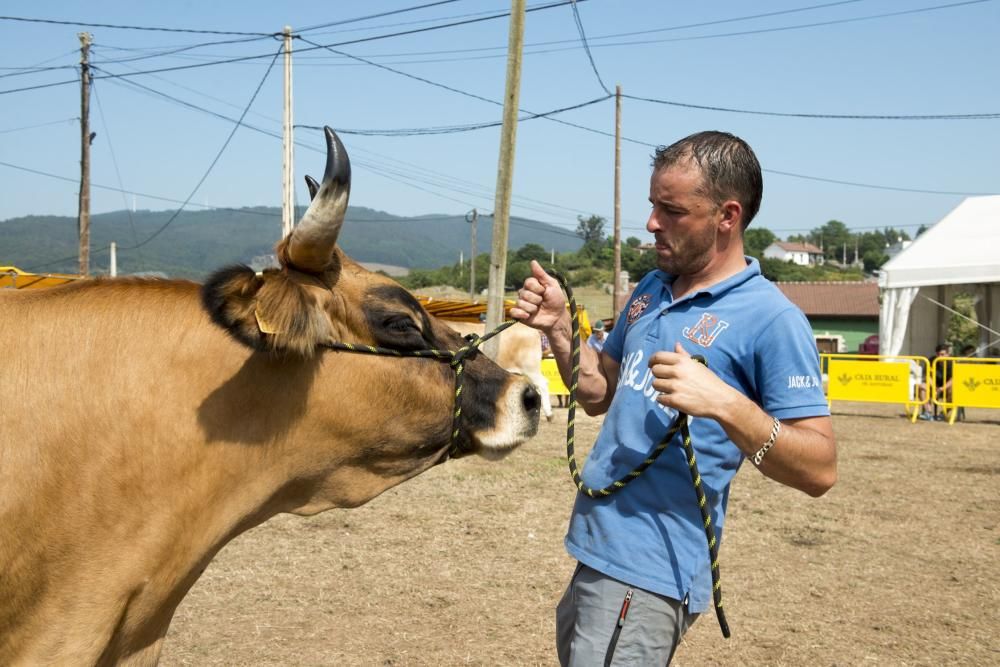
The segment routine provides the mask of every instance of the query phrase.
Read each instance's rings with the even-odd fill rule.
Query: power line
[[[158,229],[143,241],[133,246],[122,249],[127,250],[136,249],[150,242],[166,229],[176,218],[193,197],[212,171],[246,116],[268,77],[279,55],[285,50],[282,46],[275,54],[265,73],[246,106],[243,112],[207,169],[186,199],[172,216]]]
[[[76,65],[63,65],[59,66],[39,67],[9,68],[0,68],[5,70],[16,69],[17,71],[0,74],[0,78],[7,78],[33,74],[37,74],[43,72],[67,69],[76,69]]]
[[[501,18],[510,14],[506,12],[483,17],[407,31],[385,34],[348,41],[330,45],[320,45],[316,44],[310,48],[298,50],[298,53],[314,50],[378,40],[452,27]],[[115,75],[121,77],[185,70],[252,60],[270,57],[270,53],[254,55],[186,65],[181,65],[137,72]],[[0,90],[0,95],[33,90],[75,83],[76,79],[15,89]],[[562,6],[574,0],[563,0],[532,8],[526,11],[537,11]],[[215,34],[233,34],[267,36],[277,38],[281,33],[231,33],[208,31]],[[21,20],[14,17],[0,17],[1,19]],[[87,24],[69,23],[73,25],[98,25],[96,24]],[[129,26],[110,26],[113,27],[126,28]]]
[[[574,18],[580,38],[581,43],[585,51],[590,64],[600,86],[609,97],[613,95],[605,84],[602,79],[599,72],[590,50],[584,28],[579,13],[576,0],[572,0],[571,5]]]
[[[232,44],[245,43],[273,37],[271,34],[264,37],[254,37],[238,39],[207,42],[183,46],[184,47],[172,47],[166,50],[133,57],[101,61],[101,64],[117,64],[167,56],[209,46],[225,45]],[[107,46],[100,44],[95,44],[95,46],[107,48],[125,50],[120,47]]]
[[[62,176],[48,172],[6,162],[0,161],[1,166],[74,184],[78,184],[80,179]],[[145,198],[172,203],[183,203],[183,200],[165,197],[142,192],[129,190],[92,183],[92,188],[134,195]],[[267,213],[246,208],[241,209],[195,203],[191,203],[187,205],[207,209],[236,212],[271,217],[280,217],[281,214]]]
[[[492,121],[472,124],[445,126],[436,126],[420,128],[376,129],[355,129],[335,128],[339,134],[370,136],[416,136],[458,133],[500,126],[503,121]],[[586,107],[610,99],[609,95],[591,100],[541,113],[530,113],[519,118],[518,123],[539,118],[547,118],[553,115]],[[323,128],[319,126],[296,124],[296,128],[315,130],[322,130]]]
[[[594,48],[672,42],[691,41],[769,33],[819,27],[914,14],[994,1],[995,0],[967,0],[967,1],[872,15],[777,27],[735,32],[685,37],[636,41],[630,41],[605,44],[594,44]],[[593,41],[602,38],[592,38]]]
[[[78,121],[80,117],[73,117],[65,119],[32,125],[0,130],[0,134],[8,133],[37,128],[50,126],[69,122]]]
[[[403,13],[456,2],[457,0],[440,0],[435,2],[388,11],[368,15],[349,19],[322,24],[318,24],[300,29],[298,32],[306,32],[334,26],[343,25],[364,21],[371,19]]]
[[[640,101],[685,108],[723,112],[777,117],[819,119],[858,120],[979,120],[1000,118],[1000,112],[968,114],[936,114],[896,115],[883,114],[879,115],[851,114],[811,113],[765,111],[741,109],[686,103],[626,94],[621,97]]]
[[[110,129],[104,116],[102,103],[101,104],[97,86],[91,86],[96,101],[104,133],[107,135],[107,141],[114,169],[118,182],[119,186],[122,190],[122,196],[125,212],[126,210],[133,239],[132,239],[138,250],[138,239],[132,212],[124,195],[124,186],[116,155],[110,133]],[[139,259],[139,266],[143,267],[144,264],[141,251],[138,251]]]
[[[172,28],[148,26],[127,25],[83,22],[8,16],[0,16],[0,20],[35,23],[75,26],[81,27],[119,29],[146,31],[201,34],[256,36],[270,36],[278,33],[268,33],[225,31],[200,29]]]

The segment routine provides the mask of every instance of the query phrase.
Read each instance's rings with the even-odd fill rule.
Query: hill
[[[173,211],[116,211],[91,217],[91,273],[104,273],[108,271],[110,242],[118,243],[118,273],[159,272],[170,276],[200,279],[215,268],[234,263],[252,264],[256,258],[271,254],[280,234],[281,216],[278,207],[252,207],[248,208],[182,212],[169,224]],[[462,216],[434,215],[403,217],[363,207],[349,207],[339,242],[344,251],[359,262],[412,268],[435,268],[456,263],[461,253],[467,261],[470,249],[470,226]],[[76,217],[35,215],[0,221],[0,265],[12,264],[27,270],[50,272],[76,272],[78,264],[78,235]],[[582,239],[566,229],[534,220],[511,217],[507,246],[514,250],[532,242],[557,253],[574,251],[582,247]],[[481,216],[477,224],[477,252],[489,254],[492,241],[491,218]]]

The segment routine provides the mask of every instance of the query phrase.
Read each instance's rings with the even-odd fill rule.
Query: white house
[[[771,243],[763,252],[763,257],[788,262],[803,266],[809,266],[823,263],[823,251],[811,243],[779,242]]]

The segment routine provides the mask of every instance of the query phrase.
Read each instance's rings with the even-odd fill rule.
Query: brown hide
[[[245,267],[221,271],[202,286],[190,282],[125,279],[84,281],[51,290],[0,293],[0,318],[6,333],[0,364],[4,401],[0,414],[0,665],[99,664],[155,664],[175,608],[214,555],[233,537],[280,512],[312,514],[332,507],[354,507],[455,454],[505,455],[537,429],[538,396],[526,381],[506,373],[480,353],[466,363],[459,437],[451,441],[455,375],[446,363],[428,359],[366,355],[323,348],[330,340],[400,349],[458,349],[464,341],[444,324],[430,317],[408,293],[388,278],[367,272],[332,246],[321,270],[300,271],[286,259],[282,270],[257,275]],[[319,264],[310,239],[288,252]],[[328,245],[332,234],[320,231],[314,235]],[[310,208],[321,224],[324,207]]]
[[[550,422],[553,418],[548,383],[541,370],[542,350],[540,332],[520,323],[516,323],[499,334],[499,345],[495,361],[502,368],[524,376],[531,382],[541,396],[543,414]],[[485,328],[484,324],[447,320],[447,325],[462,335],[475,334],[482,337]]]

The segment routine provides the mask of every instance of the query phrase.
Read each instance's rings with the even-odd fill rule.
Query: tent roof
[[[879,284],[884,288],[916,287],[938,285],[1000,282],[1000,195],[968,197],[937,223],[918,237],[912,244],[883,266]]]
[[[0,266],[0,289],[8,288],[19,289],[32,289],[53,287],[78,280],[82,276],[69,274],[36,274],[24,271],[12,266]]]

